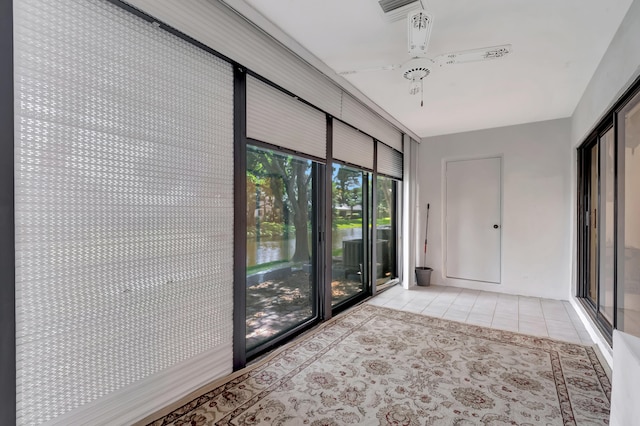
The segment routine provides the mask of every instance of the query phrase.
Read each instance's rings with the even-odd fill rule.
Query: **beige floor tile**
[[[443,318],[475,325],[539,336],[548,336],[554,339],[589,345],[594,344],[570,302],[464,289],[446,286],[417,287],[407,291],[400,286],[396,286],[371,299],[367,303]]]

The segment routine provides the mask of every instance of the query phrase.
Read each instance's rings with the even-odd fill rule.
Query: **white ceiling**
[[[424,80],[424,107],[420,107],[420,97],[408,95],[408,81],[403,78],[401,70],[373,72],[349,75],[344,77],[381,107],[414,132],[422,137],[510,125],[571,116],[590,79],[633,0],[422,0],[435,19],[428,51],[431,57],[448,52],[510,43],[514,46],[511,54],[499,60],[452,65],[439,68]],[[335,71],[340,71],[402,63],[409,59],[406,44],[406,20],[390,23],[384,21],[377,0],[244,0],[251,6]]]

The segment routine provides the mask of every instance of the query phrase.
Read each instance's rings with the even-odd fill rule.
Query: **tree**
[[[309,249],[308,227],[310,203],[309,196],[312,178],[311,161],[298,159],[280,154],[266,151],[248,149],[247,172],[249,181],[261,181],[263,189],[268,187],[274,198],[274,206],[281,205],[283,212],[286,208],[290,211],[295,229],[295,251],[291,260],[297,262],[307,262],[310,256]],[[284,223],[284,218],[278,216],[279,222]]]
[[[388,178],[379,176],[377,180],[378,209],[377,213],[379,218],[386,217],[390,217],[393,210],[393,200],[392,195],[393,180]]]
[[[352,215],[353,213],[353,207],[361,203],[362,201],[362,173],[359,171],[347,168],[343,166],[334,166],[333,185],[334,194],[333,192],[334,210],[336,204],[345,205],[349,207]]]

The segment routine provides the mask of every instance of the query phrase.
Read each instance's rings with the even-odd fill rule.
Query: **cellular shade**
[[[402,133],[364,105],[351,96],[345,93],[342,99],[342,108],[341,119],[358,129],[359,129],[402,153]]]
[[[326,157],[326,114],[251,76],[247,76],[247,112],[247,137],[265,142],[323,159]]]
[[[342,161],[361,166],[373,170],[374,156],[374,140],[370,137],[343,123],[337,120],[333,120],[333,158]]]
[[[377,148],[377,171],[382,174],[400,179],[403,177],[403,158],[402,153],[382,143],[378,143]]]

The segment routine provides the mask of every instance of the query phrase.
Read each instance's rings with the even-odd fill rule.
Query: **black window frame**
[[[333,316],[363,301],[371,296],[374,287],[372,271],[373,260],[372,259],[372,236],[370,231],[373,220],[370,221],[372,205],[371,201],[373,196],[369,190],[369,185],[374,183],[373,182],[375,172],[365,167],[334,159],[331,163],[331,169],[327,167],[328,178],[330,183],[327,187],[330,198],[332,202],[332,172],[331,172],[333,165],[345,166],[369,174],[366,180],[363,176],[363,203],[365,207],[362,212],[363,227],[364,260],[366,267],[364,273],[364,290],[334,305],[332,305],[330,299],[331,314]],[[327,243],[329,256],[327,258],[328,270],[326,280],[331,300],[332,264],[332,257],[331,253],[332,241],[332,234],[327,236]],[[329,229],[332,225],[331,205],[327,205],[327,216],[330,218]]]
[[[613,332],[618,326],[618,283],[620,263],[619,258],[619,253],[624,252],[624,239],[620,235],[620,213],[619,209],[621,198],[620,190],[621,182],[619,177],[623,158],[620,152],[618,118],[619,114],[635,96],[640,95],[640,77],[638,77],[603,116],[594,128],[577,147],[577,219],[576,223],[577,241],[577,275],[576,296],[609,345],[613,344]],[[600,277],[597,273],[597,287],[598,301],[594,302],[588,295],[588,289],[590,277],[589,264],[589,255],[590,243],[585,216],[585,210],[590,204],[589,186],[591,150],[594,146],[598,147],[597,161],[599,174],[601,170],[600,143],[606,133],[613,128],[614,142],[614,210],[613,214],[614,226],[613,234],[614,238],[613,269],[613,320],[612,324],[600,311]],[[601,234],[599,232],[596,250],[596,264],[599,272],[600,252],[601,248],[600,239]],[[601,180],[599,175],[597,184],[598,190],[597,205],[600,206],[601,192]],[[598,229],[602,229],[601,224],[601,215],[597,215]]]
[[[312,215],[310,219],[314,238],[311,245],[312,249],[311,257],[316,260],[313,264],[313,269],[311,274],[313,277],[311,293],[316,297],[312,306],[312,317],[291,328],[276,334],[273,338],[250,349],[246,348],[246,340],[244,347],[246,361],[250,361],[299,335],[323,320],[322,298],[324,278],[323,259],[322,254],[324,250],[324,235],[325,231],[321,213],[325,210],[324,203],[324,176],[327,169],[323,159],[253,139],[245,138],[245,156],[247,148],[251,146],[269,150],[282,155],[290,155],[312,161],[312,195],[315,208],[311,209]],[[234,216],[244,216],[244,227],[242,227],[244,251],[234,272],[242,271],[241,285],[234,283],[234,288],[242,287],[243,291],[242,302],[244,306],[242,317],[242,324],[234,324],[234,336],[238,334],[237,338],[240,339],[239,329],[243,329],[242,338],[246,339],[246,229],[246,202],[239,208],[235,208]],[[236,185],[235,193],[240,191],[246,194],[246,162],[245,160],[242,189]],[[234,242],[234,246],[241,244]]]
[[[16,423],[16,332],[15,309],[15,227],[14,204],[14,86],[13,59],[13,1],[2,1],[0,5],[0,49],[3,59],[0,63],[0,131],[3,136],[0,146],[0,180],[2,188],[0,194],[0,349],[0,424],[10,425]]]

